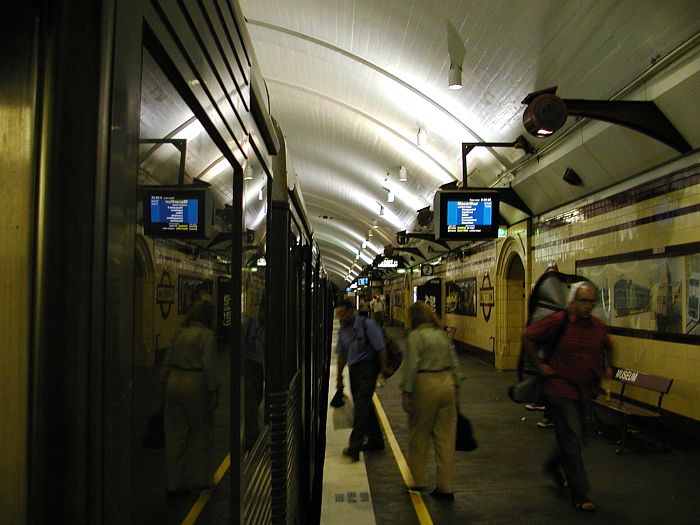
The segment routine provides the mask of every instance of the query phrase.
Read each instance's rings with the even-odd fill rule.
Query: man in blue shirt
[[[394,373],[387,366],[387,353],[381,329],[375,321],[357,316],[352,301],[343,299],[336,307],[336,315],[341,325],[335,352],[337,359],[337,388],[341,389],[343,385],[342,376],[344,366],[348,364],[354,408],[353,428],[349,441],[349,446],[343,450],[343,454],[358,462],[360,450],[383,450],[385,445],[377,416],[372,403],[372,399],[380,370],[386,377]]]

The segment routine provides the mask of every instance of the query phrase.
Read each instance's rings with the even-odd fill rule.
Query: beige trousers
[[[436,464],[436,486],[439,491],[448,493],[453,492],[453,459],[455,448],[456,426],[456,410],[455,387],[451,372],[425,372],[417,374],[415,390],[412,397],[414,410],[409,416],[409,446],[408,461],[416,486],[426,486],[426,466],[430,445],[434,445]]]
[[[202,488],[211,484],[212,476],[213,424],[213,414],[209,409],[206,385],[202,371],[185,371],[173,370],[169,373],[166,393],[165,412],[165,441],[168,484],[168,490],[174,491],[189,488]]]

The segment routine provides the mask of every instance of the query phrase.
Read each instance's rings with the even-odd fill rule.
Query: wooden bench
[[[622,368],[614,368],[613,382],[621,384],[619,393],[614,393],[612,398],[603,391],[593,400],[594,418],[598,421],[596,409],[600,407],[620,415],[622,419],[622,438],[618,443],[617,454],[622,454],[624,450],[628,428],[628,420],[632,418],[650,418],[654,420],[658,437],[664,451],[667,451],[660,420],[662,415],[661,408],[663,396],[669,392],[673,379],[657,376]],[[625,392],[628,386],[642,389],[658,393],[658,400],[655,408],[642,406],[640,402],[629,398]]]

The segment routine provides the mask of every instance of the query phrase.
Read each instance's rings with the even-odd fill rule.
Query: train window
[[[240,349],[241,344],[231,344],[233,316],[231,277],[233,168],[221,151],[153,57],[144,50],[141,94],[139,161],[137,203],[143,204],[144,198],[191,200],[190,208],[209,211],[205,225],[195,212],[188,228],[199,228],[195,235],[175,235],[163,230],[168,220],[159,220],[156,232],[152,213],[137,205],[137,249],[135,254],[134,349],[134,444],[133,466],[134,476],[133,496],[135,521],[141,523],[152,519],[153,501],[162,501],[165,493],[210,484],[216,470],[228,458],[230,447],[230,376],[232,352]],[[179,459],[189,472],[185,480],[182,470],[166,464],[165,457],[175,457],[170,450],[166,454],[148,447],[177,445],[178,435],[198,435],[207,445],[192,450],[192,440],[181,442],[184,453]],[[141,441],[150,417],[163,410],[166,428],[180,428],[180,434],[170,434],[163,443]],[[213,418],[191,419],[176,409],[178,395],[193,398],[201,396]],[[163,206],[156,210],[165,215],[185,212],[180,208]],[[191,344],[192,340],[205,341],[204,346]],[[172,516],[172,523],[179,523],[182,517]]]

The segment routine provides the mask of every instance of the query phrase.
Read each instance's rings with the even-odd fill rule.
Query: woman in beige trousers
[[[409,333],[407,341],[407,353],[403,366],[402,399],[403,407],[409,417],[409,445],[408,462],[416,484],[410,490],[423,490],[426,485],[427,458],[430,446],[434,446],[436,462],[436,487],[430,494],[437,499],[453,500],[453,459],[455,447],[456,422],[458,391],[462,376],[458,359],[453,344],[439,326],[431,309],[426,303],[418,302],[411,305],[408,311]]]

